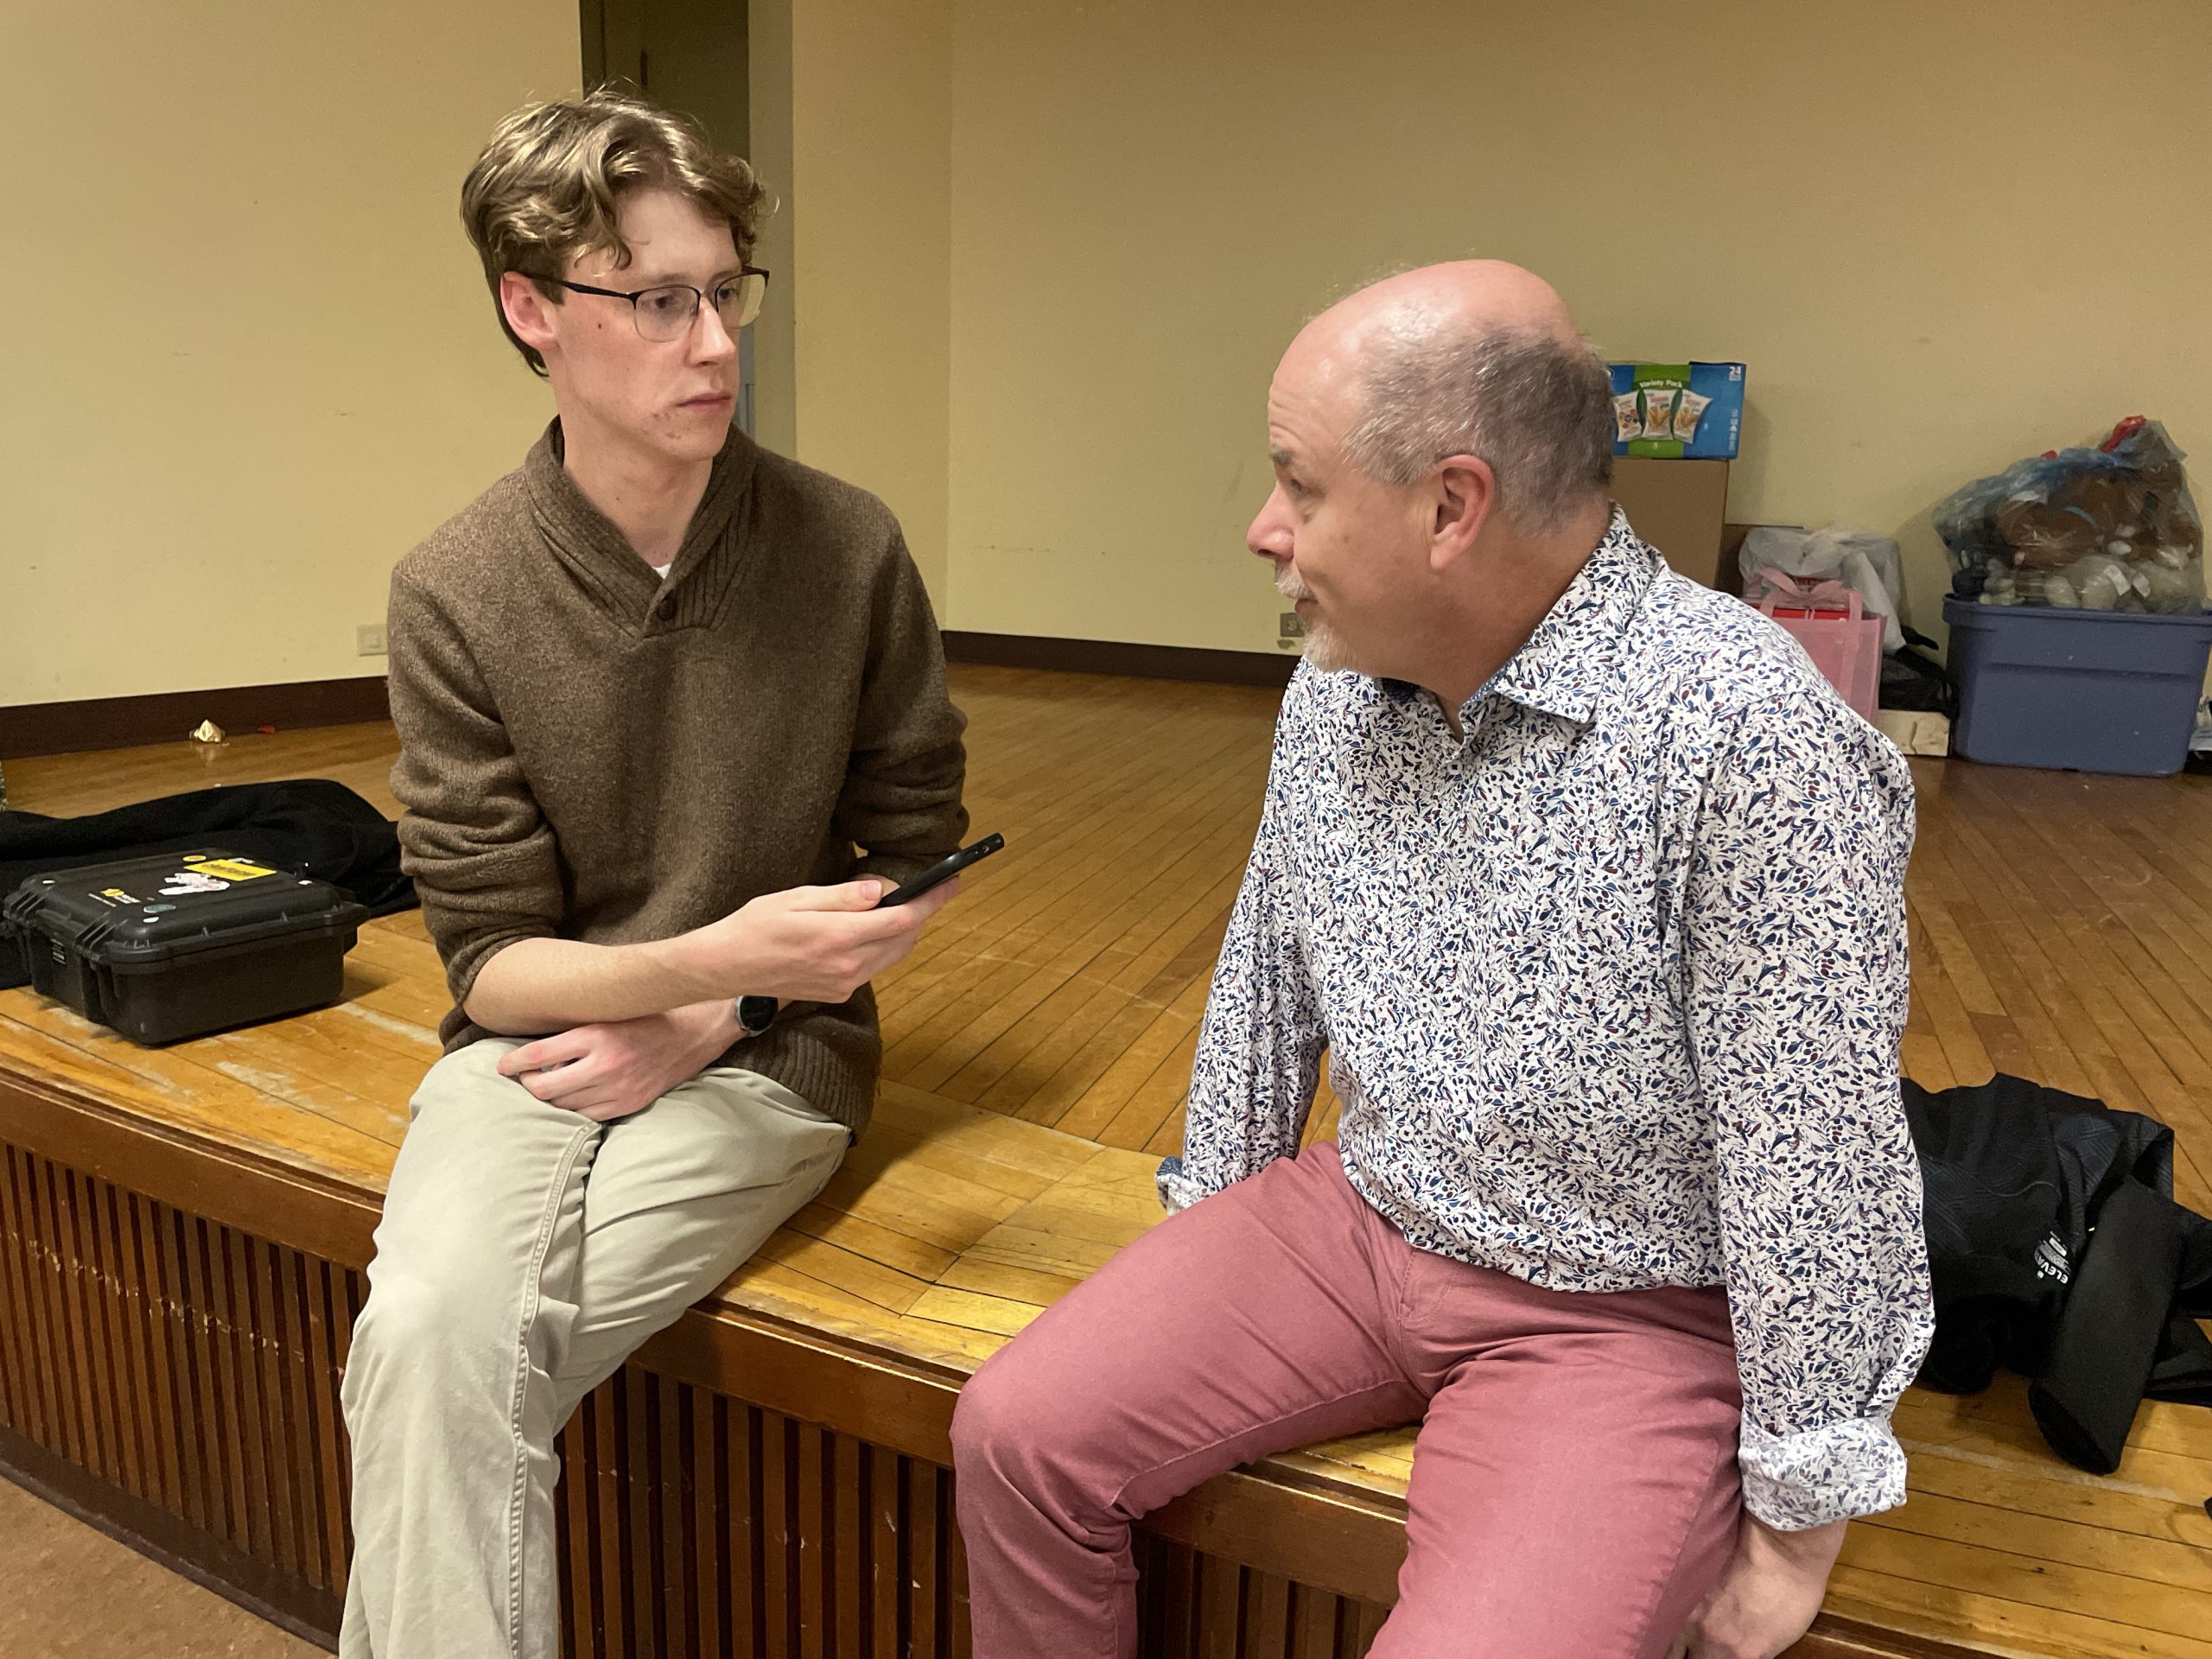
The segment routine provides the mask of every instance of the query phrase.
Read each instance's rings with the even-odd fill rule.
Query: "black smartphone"
[[[1001,835],[993,834],[936,863],[880,899],[879,908],[907,903],[1003,848],[1005,842]]]

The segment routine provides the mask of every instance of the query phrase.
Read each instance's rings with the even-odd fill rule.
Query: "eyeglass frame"
[[[660,344],[645,333],[639,302],[647,294],[678,289],[691,292],[695,297],[693,308],[678,334],[667,337],[671,340],[683,338],[696,323],[705,304],[708,292],[691,284],[677,283],[659,283],[627,292],[580,283],[562,278],[518,272],[533,282],[546,283],[574,292],[626,300],[632,306],[633,323],[640,338]],[[721,287],[753,275],[760,277],[763,306],[771,274],[767,269],[745,266],[733,277],[716,286]],[[741,328],[751,326],[750,321],[738,325]]]

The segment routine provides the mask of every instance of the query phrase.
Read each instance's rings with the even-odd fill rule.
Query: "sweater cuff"
[[[1847,1420],[1783,1435],[1769,1433],[1746,1411],[1740,1421],[1739,1458],[1743,1504],[1757,1519],[1778,1530],[1795,1531],[1890,1510],[1905,1503],[1906,1459],[1891,1431],[1887,1415]]]

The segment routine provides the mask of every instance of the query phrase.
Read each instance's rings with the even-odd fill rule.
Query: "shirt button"
[[[677,603],[673,597],[670,596],[660,601],[655,609],[655,616],[663,622],[672,620],[675,616],[677,609]]]

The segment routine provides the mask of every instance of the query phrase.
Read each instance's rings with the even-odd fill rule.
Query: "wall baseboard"
[[[202,721],[211,720],[232,733],[249,732],[264,724],[283,729],[372,721],[389,718],[384,676],[367,677],[0,707],[0,760],[48,754],[124,747],[181,740]]]
[[[385,720],[389,715],[383,676],[368,677],[0,707],[0,760],[177,741],[205,719],[235,734],[264,725],[289,729]],[[953,663],[1104,674],[1179,681],[1279,687],[1287,683],[1296,655],[949,630],[943,634],[947,658]]]
[[[1278,687],[1287,684],[1299,659],[1295,653],[1272,654],[1265,652],[948,630],[943,635],[947,659],[950,663],[1115,675],[1144,678]]]

